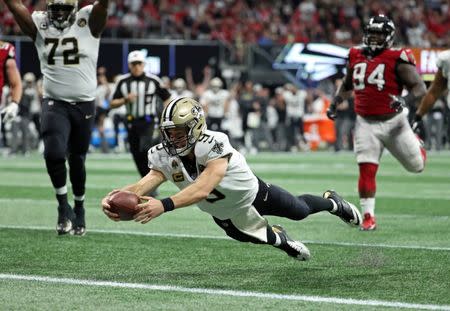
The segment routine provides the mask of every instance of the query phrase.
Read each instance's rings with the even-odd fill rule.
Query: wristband
[[[163,206],[164,210],[164,212],[168,212],[174,210],[175,206],[173,201],[170,197],[166,197],[168,198],[161,199],[161,202]]]

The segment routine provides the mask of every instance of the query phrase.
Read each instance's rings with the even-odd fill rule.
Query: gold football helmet
[[[76,13],[78,9],[78,0],[46,0],[47,10],[48,17],[50,22],[58,29],[63,29],[72,25],[75,21]]]
[[[165,108],[161,117],[160,128],[162,136],[162,143],[165,150],[172,156],[185,156],[190,153],[199,138],[204,132],[206,129],[206,123],[203,109],[197,101],[191,98],[185,97],[173,99]]]

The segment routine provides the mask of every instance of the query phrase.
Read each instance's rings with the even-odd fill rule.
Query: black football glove
[[[411,126],[414,133],[418,135],[420,139],[424,140],[425,138],[425,127],[422,118],[423,117],[419,115],[415,115],[415,118]]]
[[[406,106],[406,102],[404,98],[400,96],[396,95],[389,94],[392,100],[390,103],[390,107],[396,111],[397,112],[401,112]]]
[[[343,102],[343,98],[339,96],[335,96],[333,100],[326,112],[328,118],[332,120],[335,120],[337,117],[337,105]]]
[[[328,118],[332,120],[335,120],[337,116],[337,106],[335,102],[332,102],[326,112]]]

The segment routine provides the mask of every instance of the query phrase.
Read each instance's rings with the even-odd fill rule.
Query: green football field
[[[227,238],[211,217],[194,207],[184,208],[164,215],[145,225],[133,222],[115,223],[102,214],[100,207],[100,199],[111,190],[137,180],[137,172],[129,155],[89,155],[87,163],[88,178],[86,199],[88,230],[86,237],[57,236],[54,229],[56,222],[56,205],[43,160],[39,155],[23,158],[0,158],[0,310],[330,310],[387,310],[392,309],[433,310],[450,310],[450,153],[430,154],[425,172],[418,175],[408,173],[389,154],[383,157],[377,180],[377,211],[378,229],[373,232],[362,232],[345,224],[338,218],[328,213],[319,213],[299,222],[273,217],[269,218],[270,223],[283,225],[291,236],[304,242],[313,255],[309,262],[296,261],[271,246],[240,243]],[[357,167],[352,153],[338,153],[266,154],[248,157],[248,162],[256,174],[268,182],[279,185],[296,194],[310,193],[320,195],[327,189],[333,188],[357,205]],[[167,184],[161,188],[161,196],[167,196],[176,190],[174,186]]]

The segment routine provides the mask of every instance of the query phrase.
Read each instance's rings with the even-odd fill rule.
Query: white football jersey
[[[224,177],[217,187],[211,193],[208,198],[197,203],[200,209],[219,219],[231,219],[235,216],[247,212],[255,198],[258,191],[258,181],[248,165],[243,155],[233,148],[230,143],[226,134],[219,132],[206,130],[200,137],[196,144],[194,150],[196,159],[197,177],[203,170],[209,161],[224,157],[229,157],[228,167]],[[148,153],[149,167],[163,173],[166,179],[174,183],[179,189],[183,189],[196,181],[191,177],[185,168],[180,158],[176,156],[170,156],[164,149],[161,143],[150,149]]]
[[[296,90],[298,91],[294,94],[290,91],[285,91],[283,94],[286,104],[286,112],[288,117],[300,118],[303,117],[305,108],[305,103],[307,96],[307,92],[303,90]]]
[[[170,92],[172,96],[172,98],[187,97],[194,98],[194,93],[189,90],[184,90],[180,92],[174,89],[171,89]]]
[[[43,82],[44,97],[71,102],[90,101],[95,99],[97,83],[96,72],[100,38],[95,38],[91,33],[88,23],[93,5],[88,5],[77,12],[75,21],[71,26],[60,31],[49,22],[46,11],[36,11],[32,13],[32,18],[37,28],[37,33],[35,44],[38,54],[40,62],[41,71],[44,77]]]
[[[200,99],[200,104],[203,106],[207,106],[207,116],[214,118],[223,118],[225,113],[225,104],[226,100],[230,97],[229,91],[222,89],[215,93],[211,90],[206,90]]]
[[[447,88],[449,91],[447,97],[447,103],[450,108],[450,49],[442,52],[438,54],[438,58],[436,64],[438,68],[442,70],[443,77],[447,79]]]

